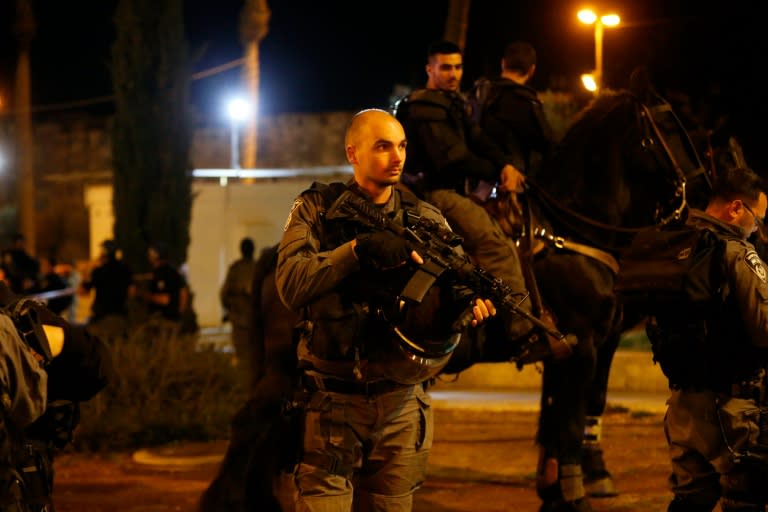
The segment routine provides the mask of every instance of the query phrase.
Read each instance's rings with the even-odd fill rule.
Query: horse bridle
[[[650,107],[638,100],[638,118],[644,135],[641,141],[641,146],[644,150],[652,152],[658,159],[665,159],[673,168],[675,175],[675,192],[674,197],[679,198],[679,204],[666,216],[661,218],[657,223],[640,227],[626,228],[605,223],[582,214],[562,205],[532,179],[527,179],[529,187],[539,194],[542,201],[550,211],[558,210],[561,222],[567,225],[569,222],[563,220],[562,215],[572,217],[585,224],[602,230],[619,233],[634,234],[645,229],[662,227],[674,221],[679,221],[688,205],[686,193],[687,178],[667,140],[656,122],[656,115],[663,113],[671,115],[684,141],[693,147],[686,131],[670,106],[666,101],[661,100],[660,104]],[[575,242],[548,232],[543,228],[537,228],[532,234],[537,238],[547,241],[557,248],[572,251],[595,259],[607,265],[615,274],[619,269],[619,264],[611,253],[594,246],[601,245],[595,243],[591,245]],[[706,171],[700,165],[693,174]],[[663,151],[656,151],[657,140]]]

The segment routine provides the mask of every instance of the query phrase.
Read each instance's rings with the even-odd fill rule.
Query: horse
[[[575,334],[579,341],[573,356],[565,361],[544,361],[541,406],[537,441],[541,449],[537,488],[544,502],[570,501],[569,496],[579,497],[583,481],[590,496],[615,496],[615,487],[603,461],[599,438],[600,419],[605,409],[610,366],[621,335],[642,320],[642,314],[624,308],[613,289],[620,255],[638,230],[679,220],[689,206],[704,207],[712,183],[684,129],[667,102],[656,93],[642,74],[634,75],[630,89],[602,92],[579,114],[554,153],[529,180],[528,202],[533,220],[527,225],[528,246],[544,245],[536,255],[528,254],[543,305],[554,314],[559,330]],[[582,510],[576,505],[557,510]]]
[[[540,225],[530,225],[524,235],[548,242],[543,251],[530,256],[536,284],[546,308],[554,314],[560,331],[576,334],[579,340],[574,356],[564,361],[544,361],[541,410],[537,439],[543,454],[539,477],[562,476],[562,469],[582,464],[582,439],[587,417],[599,418],[605,407],[609,367],[621,333],[633,320],[631,312],[623,312],[613,291],[614,270],[604,261],[607,254],[612,262],[635,230],[679,216],[687,199],[685,183],[703,180],[685,143],[687,137],[668,115],[667,103],[649,89],[638,90],[605,91],[584,109],[539,174],[529,177],[529,205]],[[278,510],[271,485],[278,480],[282,467],[273,451],[277,446],[290,446],[290,432],[274,416],[277,401],[286,402],[297,388],[296,365],[292,332],[299,316],[282,305],[274,285],[275,247],[262,253],[254,280],[254,319],[251,340],[254,346],[252,398],[234,418],[232,439],[219,473],[201,499],[201,512],[216,510]],[[476,363],[510,361],[510,345],[501,335],[465,336],[444,373],[455,373]],[[589,475],[611,479],[603,464],[598,442],[593,444]],[[592,247],[588,255],[571,251],[575,248]],[[542,499],[551,499],[544,485]],[[228,499],[229,508],[215,506]],[[486,330],[493,334],[491,322]]]

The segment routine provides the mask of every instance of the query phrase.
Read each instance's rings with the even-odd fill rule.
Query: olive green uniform
[[[303,311],[305,319],[298,348],[299,362],[309,394],[304,423],[303,454],[295,472],[298,495],[297,511],[350,511],[354,500],[364,499],[372,511],[406,511],[412,508],[412,494],[424,481],[433,433],[433,416],[429,398],[421,382],[399,382],[393,357],[392,328],[379,311],[379,292],[394,296],[403,277],[400,270],[363,272],[350,242],[356,235],[358,224],[343,215],[334,215],[323,194],[313,188],[301,194],[293,204],[279,248],[276,282],[281,298],[291,309]],[[408,197],[396,188],[389,202],[382,207],[382,212],[398,218]],[[413,197],[418,214],[445,224],[437,209]],[[429,317],[429,321],[439,324],[439,317]]]

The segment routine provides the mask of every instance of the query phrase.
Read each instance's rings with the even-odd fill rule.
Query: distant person
[[[240,242],[240,251],[241,257],[230,265],[224,282],[220,290],[220,302],[226,313],[226,317],[232,326],[232,341],[239,364],[246,369],[250,362],[250,350],[248,339],[251,322],[251,301],[254,270],[256,266],[254,258],[255,244],[251,238],[245,237]]]
[[[158,242],[150,246],[148,250],[148,258],[152,268],[148,291],[144,296],[147,303],[150,314],[180,324],[182,319],[182,315],[188,306],[189,300],[189,289],[185,278],[168,260],[168,248],[166,244]]]
[[[89,327],[99,329],[105,335],[123,333],[127,327],[127,300],[135,294],[135,287],[133,281],[133,273],[130,267],[120,256],[118,247],[114,240],[108,239],[101,243],[101,251],[96,265],[81,283],[81,289],[85,292],[95,291],[91,307],[91,314],[87,322]]]
[[[74,293],[69,289],[69,284],[66,279],[56,272],[56,267],[57,263],[55,257],[44,257],[40,259],[40,274],[35,292],[42,294],[49,292],[58,292],[62,294],[45,299],[47,307],[56,314],[61,315],[72,305]]]
[[[25,247],[25,239],[24,235],[20,233],[16,233],[12,240],[12,245],[4,250],[2,256],[2,264],[6,279],[12,291],[18,294],[28,294],[33,292],[37,285],[37,280],[40,270],[40,265],[38,260],[28,253]]]

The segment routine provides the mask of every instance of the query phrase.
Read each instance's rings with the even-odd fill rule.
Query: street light
[[[231,159],[230,163],[232,169],[240,169],[239,144],[239,125],[251,116],[252,105],[247,100],[240,98],[232,98],[227,105],[227,110],[229,118],[231,122]]]
[[[595,86],[595,92],[597,92],[602,88],[603,82],[603,33],[604,27],[612,27],[620,24],[620,17],[616,14],[598,15],[593,11],[589,9],[583,9],[577,13],[577,17],[583,24],[594,25],[595,49],[595,71],[593,79]]]

